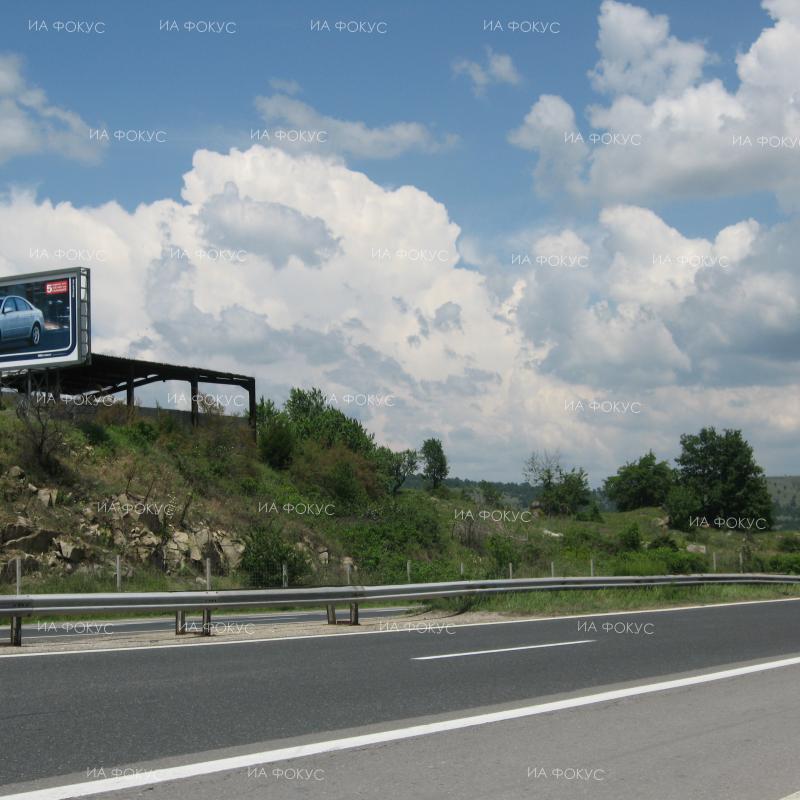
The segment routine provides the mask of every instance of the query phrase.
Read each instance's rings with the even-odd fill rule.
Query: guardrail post
[[[407,578],[407,582],[411,584],[411,561],[407,560],[406,566]]]
[[[18,616],[13,616],[11,619],[10,642],[12,646],[20,647],[22,643],[22,617]]]
[[[282,563],[281,567],[282,571],[282,588],[288,588],[289,584],[288,577],[288,568],[286,563]]]
[[[334,604],[326,604],[327,624],[332,625],[337,625],[336,614],[336,609]]]
[[[186,614],[185,610],[176,610],[175,615],[176,619],[175,630],[175,635],[181,635],[186,634]]]
[[[207,608],[203,609],[202,616],[202,636],[211,636],[211,608]]]
[[[17,594],[22,594],[22,556],[17,556]]]
[[[121,591],[121,559],[118,554],[116,557],[116,589],[118,592]]]
[[[350,603],[350,616],[349,625],[359,625],[359,614],[358,603]]]

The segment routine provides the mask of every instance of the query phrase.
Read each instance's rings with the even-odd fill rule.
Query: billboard
[[[73,365],[87,361],[90,353],[90,318],[89,270],[85,268],[70,268],[23,275],[0,277],[0,371],[10,371],[25,368],[41,368],[62,365]]]

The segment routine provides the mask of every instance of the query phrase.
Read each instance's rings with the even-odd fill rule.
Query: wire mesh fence
[[[376,585],[390,583],[421,583],[451,580],[473,580],[514,578],[585,577],[618,574],[601,554],[589,558],[565,557],[528,563],[501,562],[496,559],[446,560],[432,561],[406,559],[404,571],[397,566],[389,573],[361,568],[350,558],[316,560],[304,559],[262,559],[245,567],[240,563],[233,567],[207,555],[173,568],[165,558],[140,564],[128,553],[119,552],[95,563],[81,563],[53,568],[28,555],[12,557],[0,566],[0,594],[84,593],[101,592],[191,591],[360,585]],[[731,573],[747,571],[748,565],[741,552],[712,553],[705,554],[709,572]]]

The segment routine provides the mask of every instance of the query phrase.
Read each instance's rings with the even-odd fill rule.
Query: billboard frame
[[[44,359],[31,358],[17,362],[11,361],[4,363],[0,362],[0,375],[10,374],[28,371],[40,371],[91,363],[91,300],[90,269],[85,267],[66,267],[66,268],[14,275],[0,276],[0,290],[4,285],[28,283],[40,281],[45,282],[56,278],[75,279],[75,301],[76,309],[73,334],[75,338],[75,344],[69,356],[62,358],[55,356]]]

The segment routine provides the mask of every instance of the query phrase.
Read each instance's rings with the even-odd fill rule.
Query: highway
[[[225,642],[80,653],[15,655],[5,647],[0,658],[0,783],[2,796],[56,787],[40,797],[92,796],[165,798],[276,797],[560,797],[751,800],[781,800],[800,789],[800,602],[792,600],[676,610],[562,618],[415,630],[353,631],[330,636]],[[136,787],[98,794],[115,770],[140,771]],[[180,773],[153,772],[178,766]]]

